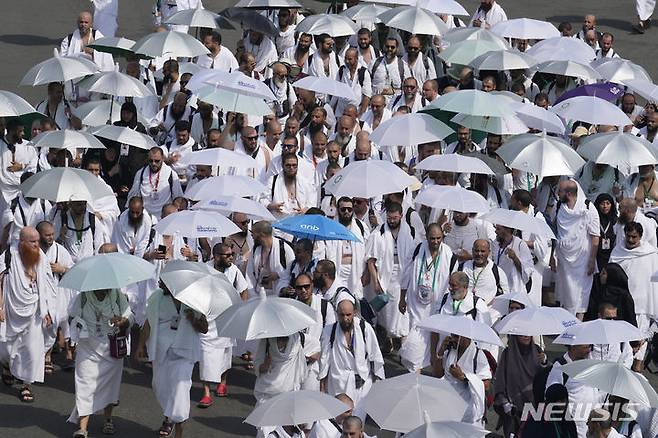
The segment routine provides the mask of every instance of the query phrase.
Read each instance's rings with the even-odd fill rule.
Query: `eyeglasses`
[[[388,49],[397,49],[397,46],[395,45],[385,45],[385,48]]]
[[[339,208],[339,211],[344,212],[352,212],[353,210],[353,208],[351,207],[343,207]]]
[[[287,144],[283,143],[282,146],[283,149],[292,149],[296,147],[296,145],[294,144]]]
[[[299,290],[305,289],[309,289],[311,288],[311,284],[309,283],[305,284],[296,285],[295,284],[294,289]]]

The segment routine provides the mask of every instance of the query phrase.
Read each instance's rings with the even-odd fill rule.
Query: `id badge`
[[[125,144],[121,144],[120,152],[120,156],[128,156],[129,154],[129,145]]]
[[[95,333],[96,337],[101,337],[102,335],[102,327],[100,323],[96,323],[95,326]]]
[[[172,320],[170,324],[170,329],[173,330],[177,330],[179,325],[180,317],[180,315],[176,315],[176,316],[172,318]]]
[[[430,286],[424,285],[419,285],[418,288],[418,294],[420,302],[424,304],[428,304],[430,302],[432,293],[432,289]]]
[[[611,247],[611,243],[609,238],[603,238],[601,241],[601,249],[604,250],[609,250]]]
[[[154,201],[158,201],[160,196],[161,195],[157,192],[153,192],[151,195],[151,197]]]

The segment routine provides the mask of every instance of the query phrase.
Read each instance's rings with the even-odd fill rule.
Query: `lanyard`
[[[486,265],[485,265],[476,276],[475,273],[475,268],[474,266],[473,275],[473,286],[472,291],[474,294],[479,280],[479,279],[486,268]]]
[[[160,180],[161,171],[160,173],[160,170],[157,174],[157,176],[155,186],[153,185],[152,180],[152,173],[149,168],[149,183],[154,192],[157,193]]]
[[[436,289],[435,288],[436,278],[437,269],[440,262],[441,256],[440,251],[438,255],[433,261],[432,265],[429,266],[433,268],[433,273],[432,290]],[[417,285],[420,285],[424,268],[429,269],[425,265],[426,254],[424,250],[423,253],[422,261],[418,276]]]
[[[501,256],[504,254],[505,250],[511,243],[511,242],[502,247],[500,247],[497,253],[497,260],[496,264],[499,265]]]

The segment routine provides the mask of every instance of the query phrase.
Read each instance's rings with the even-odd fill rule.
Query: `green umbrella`
[[[85,258],[79,261],[64,275],[59,283],[60,287],[66,288],[78,291],[88,291],[121,288],[131,284],[152,278],[155,274],[155,266],[139,257],[122,253],[106,253]]]
[[[448,63],[453,63],[466,65],[470,65],[475,58],[488,52],[504,50],[500,45],[494,42],[482,40],[467,40],[451,44],[447,49],[439,53],[439,57]]]
[[[436,108],[434,109],[424,109],[418,112],[428,114],[447,125],[455,132],[444,138],[444,142],[447,144],[457,141],[457,129],[461,126],[451,120],[458,113],[443,110]],[[472,141],[479,143],[486,138],[487,134],[488,133],[471,129],[471,135]]]

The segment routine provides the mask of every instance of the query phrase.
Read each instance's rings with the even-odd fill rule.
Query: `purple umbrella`
[[[613,83],[605,82],[607,83],[600,83],[584,85],[576,88],[564,93],[556,100],[555,104],[570,98],[580,96],[594,96],[611,102],[616,100],[622,96],[624,92],[624,87]]]

